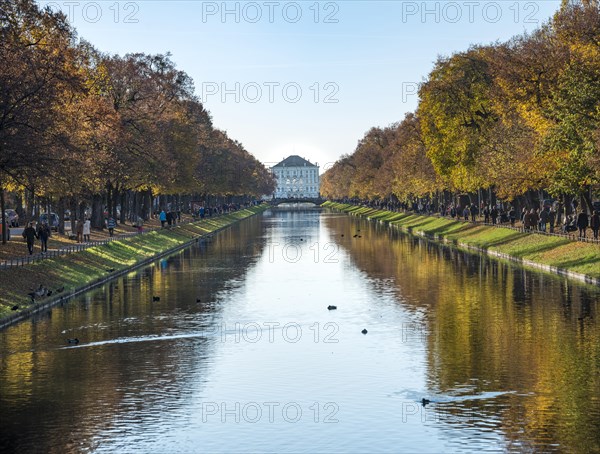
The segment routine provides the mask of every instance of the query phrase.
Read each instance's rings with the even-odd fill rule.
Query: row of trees
[[[543,190],[557,197],[568,195],[579,196],[591,209],[591,195],[600,188],[600,9],[597,1],[588,0],[581,3],[565,1],[551,21],[531,34],[518,36],[505,43],[472,47],[466,51],[438,59],[426,81],[420,85],[418,110],[405,116],[403,121],[385,128],[374,128],[367,132],[352,155],[343,156],[322,178],[321,193],[330,198],[384,199],[392,195],[404,200],[430,196],[438,192],[475,194],[482,189],[490,189],[502,200],[510,201]]]
[[[193,82],[186,73],[176,68],[169,55],[130,54],[123,56],[102,54],[87,42],[80,40],[62,13],[40,8],[31,0],[0,0],[0,178],[1,212],[4,217],[5,191],[26,195],[24,203],[31,206],[29,197],[42,198],[61,210],[67,207],[79,207],[83,202],[92,207],[92,225],[102,228],[104,205],[116,216],[116,206],[127,196],[139,202],[133,204],[138,214],[148,217],[152,199],[158,195],[195,194],[202,198],[209,194],[258,196],[274,191],[274,182],[268,170],[237,142],[213,126],[210,115],[195,96]]]

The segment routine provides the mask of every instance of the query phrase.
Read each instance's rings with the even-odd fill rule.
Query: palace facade
[[[274,198],[319,198],[319,169],[318,164],[314,164],[297,155],[293,155],[288,157],[271,168],[271,170],[277,181],[277,186],[274,194]]]

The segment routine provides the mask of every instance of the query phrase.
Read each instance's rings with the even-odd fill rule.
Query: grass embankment
[[[439,217],[394,212],[331,202],[325,202],[322,206],[373,219],[388,222],[405,231],[433,236],[461,246],[474,247],[507,255],[514,258],[589,276],[600,280],[600,245],[574,241],[563,237],[526,233],[507,228],[480,225]]]
[[[18,234],[12,233],[11,240],[4,244],[0,244],[0,261],[10,260],[27,256],[27,248],[25,240]],[[71,238],[66,234],[61,234],[57,232],[52,232],[48,242],[48,250],[51,251],[76,244],[75,240]],[[99,229],[91,228],[90,241],[101,241],[108,238],[109,234],[107,229]],[[138,228],[129,224],[118,224],[113,233],[117,236],[123,234],[136,232]],[[144,230],[149,230],[159,228],[161,224],[157,216],[144,222]],[[189,215],[182,212],[182,223],[192,222],[193,218]],[[34,253],[39,253],[41,250],[39,241],[36,241],[34,248]],[[24,227],[23,223],[20,227]]]
[[[208,234],[265,210],[268,206],[262,205],[213,218],[209,218],[193,223],[181,225],[168,229],[153,231],[149,233],[113,241],[104,245],[89,248],[80,252],[46,260],[22,267],[13,267],[0,270],[0,320],[10,315],[28,311],[37,304],[49,301],[57,296],[67,295],[80,288],[129,268],[143,261],[182,245],[203,235]],[[33,304],[27,294],[40,285],[54,292],[52,296],[40,298]],[[55,290],[64,287],[63,293],[57,294]],[[13,310],[13,306],[18,306],[18,310]]]

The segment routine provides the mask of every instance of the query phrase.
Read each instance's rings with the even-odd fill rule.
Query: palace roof
[[[273,168],[278,167],[318,167],[310,162],[299,156],[295,155],[291,155],[282,161],[277,164],[273,166]]]

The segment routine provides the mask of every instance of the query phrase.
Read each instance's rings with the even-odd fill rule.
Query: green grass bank
[[[513,229],[474,224],[445,218],[405,213],[400,213],[326,201],[322,206],[354,215],[389,223],[406,232],[454,244],[459,247],[484,251],[491,255],[517,262],[529,267],[566,275],[600,286],[600,245],[574,241],[563,237],[520,232]]]
[[[76,294],[80,293],[169,253],[185,247],[203,236],[208,235],[268,209],[268,205],[264,204],[224,215],[195,222],[114,241],[64,256],[48,259],[25,266],[7,268],[0,271],[0,329]],[[39,298],[32,303],[29,293],[41,285],[52,291],[52,295]],[[55,290],[65,288],[60,293]]]

